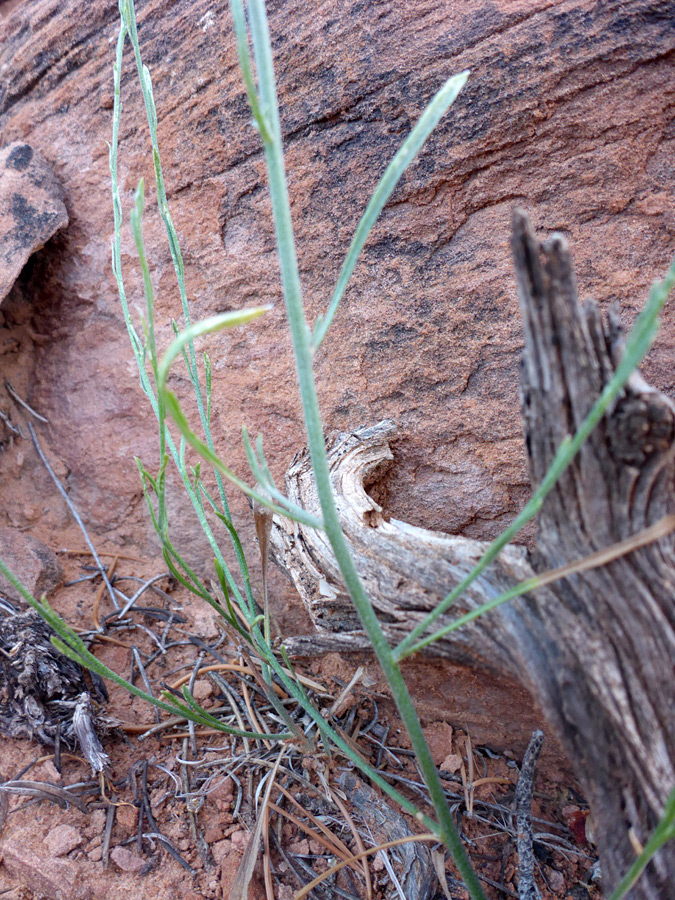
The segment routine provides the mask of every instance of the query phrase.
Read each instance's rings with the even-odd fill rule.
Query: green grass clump
[[[211,365],[207,353],[198,361],[194,339],[224,328],[248,326],[269,309],[268,305],[214,316],[196,324],[191,321],[180,246],[169,208],[157,137],[157,118],[151,76],[141,57],[133,0],[119,0],[120,24],[114,67],[114,106],[110,161],[114,221],[113,270],[142,388],[157,419],[159,464],[155,474],[137,460],[149,511],[169,570],[185,587],[211,605],[261,659],[267,685],[274,675],[314,722],[325,741],[333,744],[375,783],[440,838],[450,852],[473,900],[484,900],[484,893],[460,840],[416,712],[401,673],[400,661],[469,620],[468,616],[428,635],[428,630],[511,539],[538,512],[545,497],[609,407],[649,348],[656,330],[658,315],[675,280],[675,262],[663,283],[656,285],[627,342],[625,355],[612,380],[577,433],[563,442],[545,478],[523,511],[487,551],[475,570],[394,649],[389,645],[362,584],[339,523],[330,481],[325,442],[313,372],[313,356],[329,329],[371,229],[404,172],[467,81],[468,71],[454,76],[441,87],[385,171],[359,223],[326,310],[310,329],[305,317],[285,173],[281,130],[267,17],[263,0],[230,0],[240,66],[252,114],[265,154],[283,289],[310,454],[321,507],[321,517],[312,516],[284,496],[274,483],[259,438],[254,447],[244,431],[244,445],[255,488],[239,477],[216,455],[211,428]],[[356,609],[390,687],[430,793],[437,819],[428,818],[361,759],[312,705],[283,652],[274,649],[255,600],[244,550],[231,516],[225,486],[227,481],[273,512],[325,531]],[[156,346],[153,286],[143,240],[144,182],[139,184],[129,218],[142,271],[145,305],[140,334],[131,319],[120,252],[123,216],[118,177],[118,145],[121,109],[120,89],[124,46],[128,39],[132,48],[149,126],[159,215],[165,228],[180,296],[185,327],[181,332],[174,321],[175,339],[160,360]],[[156,700],[101,664],[78,637],[44,602],[36,601],[0,561],[0,570],[56,631],[55,645],[65,654],[166,711],[235,735],[281,741],[301,737],[270,689],[269,696],[289,729],[274,735],[258,735],[228,727],[197,704],[185,687],[183,703],[170,694]],[[171,465],[176,470],[214,555],[214,570],[227,602],[220,604],[173,544],[166,502],[167,469]],[[201,437],[189,423],[175,395],[166,387],[170,368],[180,357],[195,395]],[[210,524],[212,515],[227,528],[237,566],[236,574],[230,569]],[[537,585],[527,582],[470,614],[471,619]],[[668,807],[670,819],[662,824],[644,853],[672,836],[672,797]],[[205,487],[200,468],[205,462],[213,470],[216,486],[215,496]],[[185,457],[188,444],[201,456],[202,464],[192,468]],[[625,893],[639,873],[635,865],[627,877]],[[243,628],[235,606],[248,626]]]

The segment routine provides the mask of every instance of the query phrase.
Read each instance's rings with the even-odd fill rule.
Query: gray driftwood
[[[516,677],[531,691],[559,735],[589,799],[599,840],[605,887],[608,893],[635,858],[636,842],[645,843],[663,813],[665,800],[675,784],[675,553],[671,536],[593,571],[568,578],[504,606],[430,647],[432,654]],[[546,501],[539,515],[536,551],[530,555],[521,547],[509,546],[454,609],[453,618],[536,572],[560,566],[636,534],[673,510],[675,407],[636,374]],[[563,437],[576,430],[610,378],[621,353],[621,332],[614,317],[604,323],[594,303],[579,306],[569,252],[561,236],[539,244],[523,213],[514,216],[513,250],[525,330],[525,345],[521,374],[521,401],[532,486],[538,485]],[[384,423],[338,436],[330,450],[333,482],[344,530],[375,608],[392,642],[398,640],[471,569],[487,545],[457,536],[434,533],[387,518],[365,488],[392,459],[387,442],[394,426]],[[275,520],[271,544],[276,560],[290,574],[318,630],[317,634],[285,641],[290,652],[300,655],[368,648],[324,535],[291,522]],[[675,841],[657,854],[630,896],[652,900],[671,896],[675,869]],[[318,513],[318,504],[306,451],[296,456],[285,478],[289,496],[309,510]]]

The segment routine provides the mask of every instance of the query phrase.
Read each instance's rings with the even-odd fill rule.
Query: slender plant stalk
[[[115,219],[115,239],[113,249],[113,266],[117,281],[123,311],[133,350],[138,364],[142,387],[156,415],[158,414],[158,402],[145,369],[145,352],[143,344],[132,323],[122,278],[121,251],[122,210],[117,173],[117,154],[121,105],[120,91],[123,47],[128,30],[134,47],[136,60],[149,118],[153,116],[154,103],[147,96],[151,91],[150,74],[141,61],[135,28],[135,11],[130,0],[120,0],[121,24],[114,70],[115,103],[113,113],[113,139],[110,151],[110,161],[113,189],[113,204]],[[433,819],[424,815],[403,795],[385,781],[378,773],[365,763],[331,727],[313,706],[298,683],[288,675],[269,648],[264,645],[263,637],[256,623],[250,630],[256,648],[290,695],[305,708],[324,738],[337,747],[379,787],[406,810],[422,820],[429,829],[438,832],[438,825]],[[242,596],[226,565],[207,520],[198,493],[190,481],[184,461],[184,445],[177,449],[167,430],[167,447],[174,460],[202,527],[215,553],[216,568],[222,583],[233,592],[249,623],[255,623],[255,607],[248,579],[248,571],[240,542],[227,513],[216,512],[226,525],[232,538],[245,582],[246,594]],[[167,563],[174,556],[184,569],[188,569],[165,536],[163,542]],[[182,280],[182,266],[176,238],[172,248],[177,277]],[[193,572],[187,580],[181,576],[182,583],[200,596],[204,596],[203,588],[195,584]],[[156,123],[150,121],[156,172],[159,166],[159,150],[156,144]],[[213,452],[207,418],[207,446]],[[149,473],[140,467],[145,479],[152,483]],[[313,520],[307,524],[320,527],[320,522]],[[172,233],[171,228],[166,229],[171,242]],[[186,715],[194,713],[188,708]],[[133,28],[127,28],[134,20]],[[189,371],[189,359],[185,361]]]
[[[249,12],[261,106],[270,137],[261,136],[266,159],[283,288],[292,340],[309,450],[326,533],[358,614],[368,635],[406,728],[429,791],[438,820],[440,837],[448,848],[473,900],[484,900],[484,894],[477,876],[472,867],[453,822],[440,780],[415,709],[399,668],[393,659],[390,647],[363,587],[343,535],[334,501],[318,401],[312,368],[312,351],[310,335],[304,314],[283,158],[281,132],[267,17],[263,0],[250,0]],[[235,23],[241,20],[241,0],[232,0],[231,5],[240,9],[235,14]],[[240,47],[244,41],[238,37]]]
[[[169,210],[157,136],[157,117],[150,73],[142,60],[136,24],[134,0],[118,0],[121,23],[116,55],[113,121],[113,141],[111,149],[111,168],[113,186],[116,235],[114,255],[117,265],[113,264],[123,309],[127,303],[122,281],[120,241],[121,205],[117,175],[117,154],[121,105],[120,84],[124,39],[128,36],[132,46],[150,131],[159,212],[166,231],[180,295],[182,311],[187,328],[192,324],[184,276],[184,267],[178,237]],[[207,446],[213,453],[214,447],[209,421],[200,383],[194,344],[190,341],[185,359],[187,371],[194,389],[198,410],[205,434]],[[205,531],[214,553],[225,573],[231,590],[239,598],[240,592],[217,542],[213,539],[209,528],[204,528],[205,522],[200,519],[200,524]],[[185,470],[181,468],[171,437],[168,433],[165,440],[181,476],[185,488],[196,510],[194,495],[188,486],[189,479]],[[139,360],[140,340],[132,334],[133,328],[127,308],[125,318],[141,375],[141,380],[147,380],[143,362]],[[231,518],[221,473],[217,468],[215,474],[222,511],[227,518]],[[251,611],[255,606],[249,583],[244,579],[245,594],[241,600],[243,607]],[[235,544],[234,549],[240,573],[247,568],[241,545]],[[158,401],[152,397],[148,381],[146,392],[158,416]]]
[[[195,337],[235,325],[244,324],[261,315],[272,307],[268,305],[244,310],[220,314],[191,325],[174,340],[165,353],[157,372],[157,396],[163,406],[167,408],[183,436],[215,470],[220,472],[241,490],[257,502],[279,514],[316,528],[322,528],[322,521],[275,491],[280,500],[280,505],[274,503],[265,494],[251,488],[230,469],[206,443],[202,441],[191,429],[175,395],[167,389],[166,383],[171,365],[186,344],[191,343]]]
[[[124,44],[128,34],[133,44],[133,38],[126,25],[133,20],[136,39],[135,54],[142,90],[146,82],[151,85],[149,73],[142,63],[135,28],[135,12],[132,1],[120,0],[120,27],[113,70],[114,80],[114,96],[112,142],[109,149],[114,219],[114,233],[112,265],[117,284],[120,301],[132,348],[138,367],[141,386],[149,401],[155,415],[159,419],[159,406],[145,366],[146,350],[132,322],[122,272],[121,250],[122,210],[118,176],[118,152],[119,126],[121,115],[121,79]],[[184,463],[184,456],[175,445],[172,435],[166,430],[166,445],[179,473],[185,490],[193,505],[200,525],[208,540],[215,557],[225,576],[230,590],[239,606],[250,615],[254,614],[255,605],[241,544],[233,542],[238,565],[243,577],[244,589],[242,593],[227,564],[209,524],[200,507]],[[182,260],[172,224],[167,230],[182,301],[185,290],[183,281]],[[229,521],[230,516],[219,472],[215,472],[223,513]],[[159,159],[159,149],[155,142],[152,155]],[[186,364],[194,387],[193,372],[187,359]],[[212,448],[212,442],[209,428],[207,441]],[[167,535],[157,534],[164,544]],[[189,310],[186,320],[189,324]]]

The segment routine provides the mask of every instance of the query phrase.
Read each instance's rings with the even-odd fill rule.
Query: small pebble
[[[213,824],[206,827],[204,831],[204,840],[210,845],[223,839],[223,828],[218,824]]]
[[[45,839],[45,845],[51,856],[58,857],[64,856],[77,847],[83,842],[84,838],[80,831],[72,826],[64,824],[56,827],[49,831]]]
[[[565,886],[565,879],[562,873],[556,870],[550,869],[547,874],[547,878],[550,888],[557,893],[563,890]]]
[[[231,837],[233,848],[243,853],[247,848],[250,838],[250,832],[239,830],[233,833]]]
[[[200,703],[213,696],[214,688],[210,681],[203,679],[196,682],[194,687],[193,694],[194,699],[199,703]]]
[[[146,867],[146,861],[134,853],[121,846],[116,846],[110,853],[111,858],[122,871],[133,873],[139,873]]]
[[[232,842],[228,840],[222,840],[211,845],[210,848],[212,855],[216,863],[222,866],[224,861],[232,851]]]
[[[128,805],[121,805],[117,807],[116,816],[117,823],[123,830],[130,832],[136,828],[138,819],[138,810],[136,807]]]

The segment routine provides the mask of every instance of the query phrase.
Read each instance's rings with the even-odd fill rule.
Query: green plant
[[[651,837],[622,880],[607,900],[621,900],[635,884],[647,865],[659,849],[668,841],[675,839],[675,789],[673,789],[666,802],[664,813],[661,820],[654,830]]]
[[[240,64],[254,121],[263,145],[268,173],[283,288],[310,453],[321,506],[320,520],[289,501],[273,482],[259,437],[254,448],[245,430],[243,440],[256,489],[240,478],[216,455],[211,429],[211,363],[204,354],[202,375],[194,345],[195,338],[224,328],[246,325],[270,308],[263,306],[217,316],[192,324],[178,237],[169,210],[157,137],[157,117],[150,74],[141,57],[133,0],[119,0],[121,22],[114,68],[113,130],[110,154],[115,232],[112,265],[142,387],[158,420],[159,466],[154,475],[138,460],[146,501],[169,569],[186,588],[209,603],[260,657],[267,685],[275,676],[312,719],[325,740],[333,744],[384,791],[440,838],[450,851],[473,899],[485,897],[459,838],[415,710],[401,673],[400,661],[468,620],[467,616],[427,636],[427,630],[540,508],[544,499],[633,372],[654,339],[658,315],[675,280],[675,261],[663,282],[655,286],[628,339],[622,364],[577,434],[563,442],[545,479],[516,521],[492,544],[474,571],[395,649],[388,644],[362,585],[341,530],[330,484],[323,431],[312,368],[312,357],[326,335],[371,228],[405,170],[466,82],[468,72],[453,77],[440,89],[384,173],[360,221],[325,313],[310,330],[304,313],[283,160],[283,148],[268,26],[263,0],[248,0],[248,21],[242,0],[230,0]],[[359,757],[311,704],[284,654],[272,648],[265,613],[261,614],[256,603],[244,551],[229,510],[224,481],[230,481],[262,507],[325,530],[359,616],[370,639],[408,733],[430,793],[437,820],[424,815]],[[155,339],[154,292],[143,239],[144,182],[140,181],[131,215],[131,225],[142,271],[145,303],[141,334],[134,325],[128,304],[121,259],[122,207],[118,179],[118,144],[121,109],[120,88],[124,46],[130,39],[149,124],[159,214],[165,226],[186,324],[181,333],[174,322],[175,340],[160,360]],[[242,737],[262,736],[228,727],[197,705],[187,688],[183,689],[184,703],[169,695],[157,700],[122,679],[95,659],[77,635],[45,603],[34,600],[0,560],[0,570],[51,625],[59,636],[53,640],[60,651],[168,712]],[[226,606],[219,604],[173,543],[166,505],[166,481],[169,462],[175,467],[213,552],[215,572],[226,599]],[[180,355],[194,392],[203,437],[197,436],[167,384],[170,368]],[[209,511],[226,527],[239,571],[234,576],[210,525]],[[199,465],[190,467],[185,456],[189,443],[213,469],[216,483],[216,497],[204,485]],[[537,578],[512,590],[472,613],[472,618],[542,583]],[[302,739],[280,708],[289,730],[264,738]],[[658,839],[671,837],[672,822],[659,831]],[[181,438],[176,444],[169,423],[176,424]],[[233,607],[238,607],[248,626],[243,629]]]

